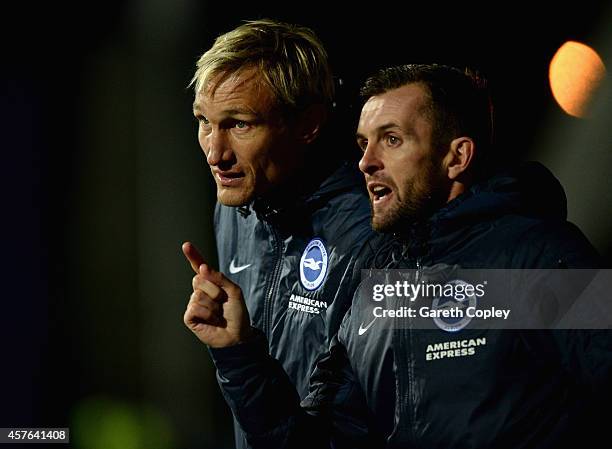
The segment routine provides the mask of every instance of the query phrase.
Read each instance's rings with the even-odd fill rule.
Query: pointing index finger
[[[190,242],[185,242],[182,246],[183,253],[190,264],[194,272],[197,274],[199,273],[199,268],[201,264],[205,263],[203,258],[195,246]]]

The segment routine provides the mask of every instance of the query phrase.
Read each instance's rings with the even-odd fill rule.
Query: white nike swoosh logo
[[[358,331],[358,335],[362,335],[371,327],[378,317],[375,317],[367,326],[363,327],[363,322],[362,325],[361,323]]]
[[[233,259],[232,260],[229,267],[229,271],[231,274],[235,274],[251,266],[253,264],[249,264],[240,266],[236,266]]]

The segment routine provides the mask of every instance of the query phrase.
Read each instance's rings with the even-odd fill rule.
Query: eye
[[[198,122],[202,124],[207,125],[209,124],[209,121],[205,116],[201,115],[196,115],[195,117]]]
[[[362,152],[365,152],[368,144],[368,140],[364,139],[358,139],[357,142],[358,147],[359,147]]]
[[[398,137],[390,134],[386,136],[386,141],[389,146],[394,147],[399,146],[401,143],[401,139]]]
[[[248,134],[254,129],[254,123],[250,122],[244,120],[234,119],[227,124],[228,129],[232,129],[235,134]]]

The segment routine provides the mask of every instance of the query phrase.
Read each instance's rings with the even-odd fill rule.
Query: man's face
[[[209,86],[196,94],[194,105],[194,114],[199,121],[198,138],[201,147],[205,154],[217,186],[217,197],[220,203],[229,206],[241,206],[247,204],[256,196],[262,195],[280,184],[294,173],[301,160],[299,143],[292,126],[282,119],[270,89],[260,82],[259,77],[254,69],[248,69],[227,77],[219,83],[214,91]]]
[[[415,82],[370,98],[363,107],[357,131],[357,142],[364,153],[359,164],[360,170],[364,173],[372,207],[372,227],[377,231],[388,232],[400,229],[406,225],[405,221],[412,221],[424,217],[443,203],[444,190],[448,185],[448,179],[443,169],[440,152],[433,148],[432,137],[432,125],[427,109],[429,102],[426,88]]]

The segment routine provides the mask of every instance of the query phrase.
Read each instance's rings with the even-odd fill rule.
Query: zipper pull
[[[422,266],[421,265],[421,261],[420,257],[417,257],[416,260],[416,268],[415,279],[415,283],[418,283],[421,277]]]

